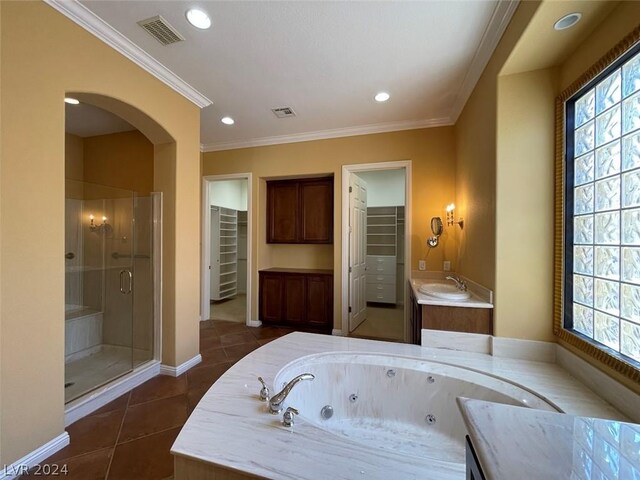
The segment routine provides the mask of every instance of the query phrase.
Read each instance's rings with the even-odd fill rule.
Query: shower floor
[[[137,349],[133,350],[129,347],[110,345],[102,345],[98,351],[80,359],[65,364],[65,384],[71,384],[65,388],[65,403],[75,399],[90,391],[115,379],[122,375],[127,373],[137,366],[151,359],[150,352]]]

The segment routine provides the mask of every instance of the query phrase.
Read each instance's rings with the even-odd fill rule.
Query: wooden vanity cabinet
[[[323,178],[267,181],[267,243],[284,243],[329,244],[333,243],[333,176]]]
[[[412,333],[411,343],[421,344],[421,329],[449,331],[493,335],[493,319],[492,317],[493,309],[487,308],[455,307],[419,304],[414,294],[410,282],[409,285],[411,310],[410,315],[411,335]]]
[[[329,270],[299,269],[289,269],[273,268],[259,271],[259,318],[265,325],[279,325],[314,331],[329,333],[333,327],[333,272]]]
[[[446,306],[422,305],[422,328],[427,329],[493,335],[492,314],[492,309],[486,308],[452,307]]]

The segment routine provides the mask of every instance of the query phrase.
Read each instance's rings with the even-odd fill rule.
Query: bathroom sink
[[[430,296],[448,300],[464,300],[470,298],[470,292],[460,290],[454,285],[438,283],[427,283],[429,284],[424,284],[419,287],[419,291]]]

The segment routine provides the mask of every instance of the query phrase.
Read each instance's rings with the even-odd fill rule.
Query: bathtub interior
[[[301,373],[308,372],[315,375],[315,380],[300,382],[289,395],[285,404],[299,410],[302,419],[319,428],[369,446],[416,456],[429,457],[460,463],[464,462],[464,440],[466,430],[456,402],[456,397],[465,397],[512,405],[550,410],[557,410],[539,397],[506,381],[458,367],[434,362],[378,355],[333,354],[305,357],[283,368],[275,378],[274,384],[276,392],[290,379]]]

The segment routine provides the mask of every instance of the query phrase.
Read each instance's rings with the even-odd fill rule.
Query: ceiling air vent
[[[183,36],[165,20],[162,16],[158,15],[158,16],[153,17],[137,22],[140,26],[163,45],[165,46],[185,40]]]
[[[278,107],[280,108],[276,108],[272,109],[272,111],[275,115],[276,117],[281,118],[286,118],[296,116],[296,114],[291,107]]]

